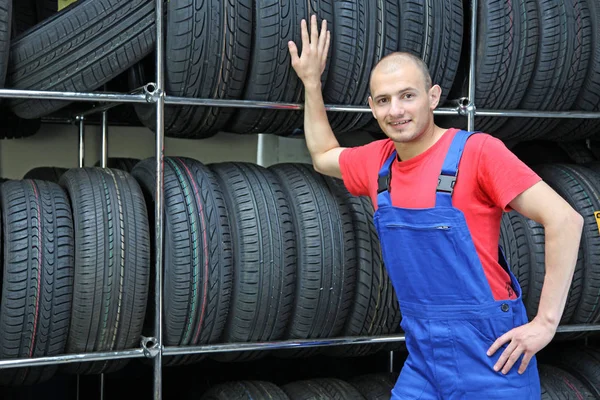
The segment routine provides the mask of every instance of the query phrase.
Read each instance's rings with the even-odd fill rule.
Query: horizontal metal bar
[[[596,325],[591,324],[589,325],[584,324],[580,324],[578,325],[563,325],[558,327],[557,332],[560,333],[583,332],[598,331],[600,331],[600,325],[596,324]]]
[[[190,354],[195,354],[262,350],[274,350],[331,346],[371,344],[394,342],[401,342],[405,341],[404,333],[399,335],[377,336],[365,336],[317,339],[308,339],[284,341],[278,341],[255,343],[240,343],[212,344],[200,346],[170,347],[165,347],[163,351],[163,356],[170,356]]]
[[[476,116],[508,117],[520,117],[543,118],[583,118],[596,119],[600,118],[600,112],[565,111],[547,111],[525,110],[502,110],[482,109],[475,111]]]
[[[63,100],[67,101],[106,102],[129,103],[147,103],[146,96],[142,94],[122,94],[116,93],[92,92],[88,93],[72,92],[44,91],[24,90],[4,89],[0,89],[0,98],[17,98],[30,99],[32,98],[44,100]]]
[[[145,357],[143,349],[136,349],[134,350],[128,350],[108,352],[100,352],[80,354],[72,354],[47,357],[29,358],[25,358],[4,360],[0,360],[0,369],[23,367],[30,367],[59,364],[66,364],[78,362],[86,362],[110,360],[122,359],[143,358]]]
[[[75,113],[75,118],[80,117],[85,117],[107,111],[122,104],[123,103],[116,102],[114,103],[108,103],[93,107],[89,110],[76,114]],[[146,95],[145,87],[141,87],[129,93],[129,95],[138,95],[143,94],[145,97]]]

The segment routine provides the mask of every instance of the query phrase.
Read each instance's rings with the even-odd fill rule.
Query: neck
[[[402,161],[406,161],[424,152],[436,143],[441,137],[445,131],[444,129],[438,127],[432,122],[423,133],[419,135],[416,139],[409,142],[396,142],[395,145],[398,156]]]

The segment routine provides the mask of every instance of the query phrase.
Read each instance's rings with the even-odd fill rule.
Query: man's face
[[[371,84],[372,96],[369,101],[373,114],[385,134],[395,142],[402,143],[411,142],[419,137],[433,121],[432,114],[439,100],[439,94],[436,86],[429,90],[426,89],[425,78],[419,69],[413,62],[404,61],[391,68],[384,68],[376,70],[372,77]]]

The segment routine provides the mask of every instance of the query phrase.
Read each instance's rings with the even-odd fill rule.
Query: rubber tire
[[[347,317],[342,336],[378,336],[394,333],[400,325],[400,313],[398,300],[382,259],[380,242],[373,221],[373,206],[369,197],[355,197],[348,192],[341,180],[327,177],[330,190],[343,199],[351,215],[357,254],[357,271],[355,297],[350,311]],[[333,356],[350,356],[354,357],[363,356],[375,353],[382,349],[386,344],[380,345],[356,345],[327,348],[326,353]]]
[[[27,172],[22,179],[34,179],[51,182],[58,183],[61,177],[64,173],[68,171],[68,168],[52,167],[36,167]]]
[[[259,400],[263,399],[276,400],[290,400],[284,391],[273,383],[261,381],[239,381],[220,384],[212,388],[203,395],[199,400]]]
[[[559,142],[558,146],[567,153],[572,162],[576,164],[583,164],[590,163],[594,162],[598,160],[592,151],[586,146],[585,142],[576,142]]]
[[[107,158],[107,168],[118,169],[123,171],[131,173],[135,167],[140,161],[139,159],[131,158],[120,158],[114,157],[116,158]],[[100,167],[101,159],[95,163],[95,167]]]
[[[519,0],[512,2],[497,0],[486,1],[478,0],[478,31],[476,48],[477,54],[476,60],[475,103],[479,109],[516,109],[524,96],[534,69],[538,48],[539,22],[537,0]],[[474,122],[478,130],[493,133],[506,122],[507,118],[491,117],[477,117]],[[455,84],[460,89],[460,93],[454,93],[453,97],[468,97],[469,68],[460,68]],[[437,117],[445,125],[463,129],[467,129],[467,119],[463,117]],[[468,64],[468,57],[464,57],[463,67]]]
[[[219,342],[223,332],[229,308],[232,284],[233,260],[231,232],[224,197],[216,177],[208,167],[193,159],[176,157],[164,157],[164,282],[163,286],[164,300],[164,344],[168,346],[183,346],[200,345]],[[156,159],[149,158],[138,163],[131,173],[141,186],[148,205],[155,206],[156,174]],[[179,357],[170,357],[164,360],[166,366],[187,364],[201,360],[205,355],[186,355]],[[145,317],[150,321],[154,321],[154,310]],[[151,240],[152,254],[156,254],[155,241]],[[149,218],[154,227],[154,213]]]
[[[558,366],[571,374],[582,382],[586,384],[589,389],[593,392],[596,398],[600,398],[600,353],[598,349],[586,346],[562,346],[557,352],[553,354],[556,358],[554,363]]]
[[[150,53],[154,45],[155,27],[156,18],[153,0],[83,0],[70,6],[26,32],[11,43],[7,86],[16,89],[64,91],[71,92],[89,92],[98,88],[123,72]],[[15,114],[22,118],[31,119],[42,117],[65,106],[71,102],[60,100],[21,99],[10,99],[9,104]]]
[[[302,83],[291,67],[291,59],[287,45],[290,40],[301,44],[300,29],[300,19],[308,17],[305,0],[294,0],[283,2],[276,0],[264,0],[254,3],[253,13],[255,17],[253,28],[253,50],[246,80],[243,99],[248,100],[286,102],[300,102],[302,91]],[[256,109],[241,109],[232,117],[232,123],[226,131],[242,134],[267,133],[274,133],[283,130],[285,125],[292,129],[299,126],[302,120],[302,114],[297,112],[291,113],[280,110]]]
[[[141,189],[131,175],[119,170],[92,168],[69,169],[58,182],[67,190],[70,197],[74,219],[75,247],[75,268],[73,306],[66,353],[80,353],[96,351],[111,351],[138,348],[148,299],[148,288],[150,269],[150,251],[148,213]],[[65,365],[64,371],[81,374],[96,374],[115,371],[123,367],[128,361],[108,361]]]
[[[376,62],[376,44],[382,39],[380,21],[378,21],[377,2],[373,1],[353,0],[349,1],[333,1],[333,13],[335,32],[331,36],[331,48],[329,76],[323,90],[324,101],[328,104],[357,105],[365,105],[369,91],[369,76],[372,68]],[[365,120],[360,113],[349,113],[335,112],[329,114],[329,119],[332,130],[338,134],[362,128],[369,120]]]
[[[282,386],[283,391],[287,394],[290,400],[306,400],[317,399],[340,400],[364,400],[365,398],[352,386],[347,382],[337,379],[329,378],[331,379],[315,379],[293,382]]]
[[[280,184],[272,171],[254,164],[246,163],[218,163],[209,166],[215,174],[223,192],[231,225],[234,260],[233,285],[230,309],[222,340],[227,343],[272,341],[282,339],[291,317],[294,300],[295,278],[297,261],[296,236],[289,204]],[[243,361],[265,357],[265,352],[220,353],[213,357],[220,361]]]
[[[12,17],[13,9],[13,0],[0,0],[0,88],[4,88],[7,77],[10,54],[9,54],[11,43],[13,16]]]
[[[171,96],[235,100],[242,98],[248,66],[251,55],[251,37],[253,18],[251,0],[170,0],[166,5],[167,11],[165,41],[166,54],[165,65],[165,90]],[[232,117],[236,109],[223,107],[165,106],[165,134],[170,137],[181,138],[208,138],[221,131]],[[130,72],[131,89],[137,88],[147,83],[147,78],[155,80],[154,57],[136,65]],[[151,130],[156,131],[156,107],[152,105],[137,105],[135,108],[140,121]]]
[[[547,183],[577,211],[584,217],[584,225],[579,252],[579,258],[576,269],[582,268],[582,291],[581,298],[570,321],[573,324],[592,324],[600,321],[600,296],[598,296],[600,285],[600,237],[598,233],[598,227],[594,213],[596,210],[600,210],[600,176],[593,171],[581,166],[562,164],[542,166],[535,169],[542,179]],[[580,284],[574,280],[573,284]],[[579,336],[588,335],[584,333]]]
[[[591,30],[590,11],[587,6],[587,2],[568,0],[557,2],[553,0],[539,0],[538,4],[541,26],[534,72],[523,98],[519,105],[518,109],[551,111],[569,110],[574,103],[584,82],[591,55]],[[560,123],[560,119],[515,118],[508,121],[494,133],[505,140],[528,140],[543,137]]]
[[[541,400],[567,400],[571,399],[586,400],[592,400],[596,398],[586,385],[570,374],[568,372],[556,367],[548,365],[539,365],[538,368],[540,377],[542,393]]]
[[[338,336],[342,332],[354,298],[356,274],[356,256],[354,242],[344,233],[346,228],[353,229],[349,211],[343,211],[343,206],[330,190],[323,176],[315,172],[312,167],[304,164],[278,164],[269,167],[278,177],[291,209],[297,243],[297,269],[294,307],[286,335],[287,339],[325,338]],[[280,352],[282,356],[305,355],[314,354],[319,349],[300,349]]]
[[[580,91],[571,109],[577,111],[600,111],[600,5],[595,1],[587,1],[590,12],[592,31],[591,40],[592,56],[591,56],[587,75]],[[553,134],[547,135],[550,139],[554,139],[562,141],[574,141],[583,139],[594,136],[598,130],[597,125],[597,120],[591,119],[575,119],[562,121],[555,129],[556,135]]]
[[[73,240],[73,222],[67,194],[57,184],[41,181],[25,180],[5,182],[0,188],[0,197],[3,225],[2,234],[3,278],[0,284],[2,291],[0,314],[0,359],[55,356],[64,354],[70,322],[73,290],[74,251]],[[45,382],[57,372],[58,364],[43,367],[8,369],[0,371],[0,385],[29,385]]]
[[[11,1],[13,7],[11,32],[12,38],[15,38],[24,32],[37,24],[39,20],[39,16],[37,15],[36,0],[19,0],[15,1]]]
[[[366,400],[389,400],[391,396],[391,392],[395,385],[397,377],[388,373],[383,374],[371,374],[363,375],[353,378],[349,383],[353,386],[363,395]]]

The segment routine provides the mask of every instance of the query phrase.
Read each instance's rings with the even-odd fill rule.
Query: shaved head
[[[370,81],[370,90],[372,94],[372,83],[373,75],[380,72],[385,73],[389,73],[393,72],[406,63],[413,63],[421,73],[426,91],[428,91],[432,86],[432,80],[427,66],[421,58],[410,53],[404,52],[394,52],[382,58],[376,65],[371,72]]]

